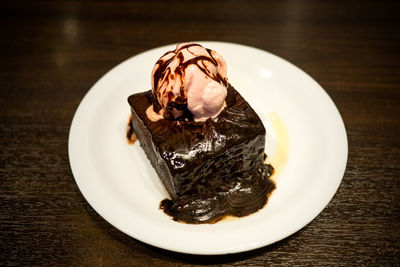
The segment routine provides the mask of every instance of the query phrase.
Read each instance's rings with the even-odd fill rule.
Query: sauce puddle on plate
[[[127,124],[126,131],[126,137],[128,144],[132,145],[136,142],[137,138],[136,134],[134,132],[132,122],[132,118],[130,114],[129,119],[129,120]]]
[[[271,112],[269,115],[269,120],[275,132],[276,140],[276,146],[275,151],[272,156],[267,156],[267,163],[271,164],[274,168],[274,174],[269,178],[275,181],[279,176],[283,169],[288,159],[288,155],[290,147],[289,137],[287,129],[282,119],[278,114]]]

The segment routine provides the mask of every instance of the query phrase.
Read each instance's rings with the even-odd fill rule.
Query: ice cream
[[[195,122],[204,121],[211,117],[215,117],[224,109],[228,83],[227,80],[227,70],[226,63],[222,56],[215,51],[207,49],[196,43],[184,43],[177,45],[175,50],[167,52],[158,60],[153,69],[152,74],[152,91],[157,103],[153,104],[153,110],[148,110],[147,114],[150,119],[154,120],[162,116],[168,118],[178,118],[183,116],[192,117]]]

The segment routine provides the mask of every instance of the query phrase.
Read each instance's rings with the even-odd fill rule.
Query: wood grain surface
[[[240,266],[289,265],[389,266],[400,265],[400,34],[400,1],[113,1],[2,1],[1,10],[0,120],[0,205],[0,265],[170,266],[211,264]],[[109,224],[90,207],[78,189],[70,169],[67,149],[70,124],[75,111],[86,92],[103,74],[122,61],[136,54],[158,46],[190,40],[210,40],[240,43],[263,49],[284,58],[298,66],[319,82],[336,104],[346,125],[349,144],[348,164],[343,180],[334,198],[319,216],[308,225],[293,235],[272,245],[244,253],[216,256],[196,256],[165,251],[140,242],[124,234]]]

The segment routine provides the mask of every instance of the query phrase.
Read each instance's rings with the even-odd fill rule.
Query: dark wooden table
[[[0,127],[0,174],[1,180],[0,203],[0,265],[140,265],[183,265],[198,264],[257,265],[400,265],[400,30],[399,1],[222,1],[198,1],[191,3],[180,1],[64,1],[9,1],[1,4]],[[275,244],[252,251],[233,255],[209,256],[194,256],[165,251],[140,242],[124,234],[110,225],[91,208],[78,189],[71,172],[67,149],[70,124],[75,111],[87,90],[108,70],[122,61],[136,54],[158,46],[189,40],[211,40],[240,43],[260,48],[281,56],[298,66],[318,81],[336,103],[346,125],[349,144],[349,158],[344,178],[334,198],[319,216],[299,232]]]

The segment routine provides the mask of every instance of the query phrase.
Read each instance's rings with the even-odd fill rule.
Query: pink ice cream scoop
[[[194,43],[183,43],[178,45],[174,51],[169,51],[160,58],[155,65],[152,72],[152,86],[153,94],[157,100],[159,105],[158,110],[155,106],[155,111],[162,109],[158,114],[163,113],[165,117],[177,118],[185,115],[192,116],[195,121],[204,121],[211,117],[215,117],[224,109],[228,83],[226,78],[227,70],[226,63],[222,56],[216,52]]]

